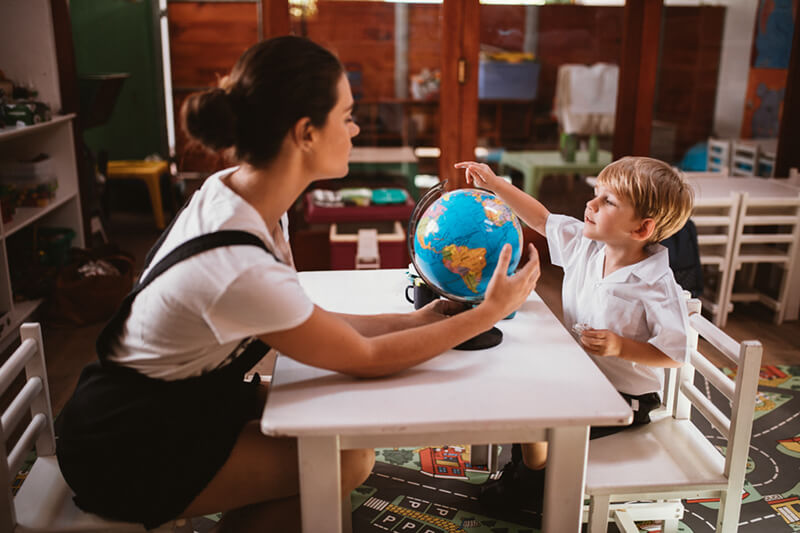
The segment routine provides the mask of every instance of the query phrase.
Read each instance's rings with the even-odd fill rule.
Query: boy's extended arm
[[[455,168],[464,168],[466,172],[466,179],[475,185],[490,189],[509,205],[514,212],[530,227],[542,235],[546,235],[546,222],[550,213],[541,202],[509,183],[495,175],[488,165],[470,161],[455,163]]]
[[[618,335],[608,330],[602,330],[588,329],[581,334],[580,342],[590,354],[601,356],[615,356],[630,361],[654,367],[675,368],[682,366],[682,364],[674,360],[650,343],[637,341]]]
[[[546,235],[546,223],[550,212],[542,203],[510,183],[503,181],[496,188],[495,193],[530,227],[542,235]]]

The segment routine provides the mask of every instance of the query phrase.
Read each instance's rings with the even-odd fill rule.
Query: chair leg
[[[720,502],[717,516],[716,533],[735,533],[738,529],[738,525],[741,507],[741,494],[732,494],[727,491],[723,491],[720,498]]]
[[[624,533],[638,533],[639,530],[629,513],[626,510],[621,509],[614,511],[613,516],[614,521],[620,531]]]
[[[609,505],[610,499],[609,495],[594,495],[590,497],[590,506],[587,533],[606,533],[608,528],[609,510]]]
[[[144,180],[147,186],[156,225],[159,230],[163,230],[166,226],[164,217],[162,200],[160,188],[160,174],[155,173],[145,177]]]
[[[679,520],[677,519],[665,519],[663,528],[662,533],[678,533]]]

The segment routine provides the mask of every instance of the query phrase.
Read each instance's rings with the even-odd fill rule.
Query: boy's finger
[[[478,163],[473,161],[462,161],[464,162],[459,162],[454,164],[455,169],[456,168],[464,168],[475,165],[478,165]]]

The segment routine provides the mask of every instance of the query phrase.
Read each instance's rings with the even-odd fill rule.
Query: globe
[[[476,303],[483,300],[487,286],[495,269],[501,249],[508,242],[512,247],[512,254],[508,269],[509,276],[514,272],[519,262],[522,248],[522,230],[518,219],[509,207],[498,197],[485,189],[461,189],[443,192],[444,181],[427,193],[420,201],[412,216],[409,226],[409,250],[413,264],[419,275],[433,290],[448,299],[468,303]]]

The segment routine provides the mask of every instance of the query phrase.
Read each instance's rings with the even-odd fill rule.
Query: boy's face
[[[637,232],[642,226],[643,220],[636,215],[633,205],[626,199],[616,194],[606,187],[598,184],[595,188],[595,197],[586,204],[583,233],[585,237],[611,245],[618,245],[629,244],[634,241],[638,241]]]

